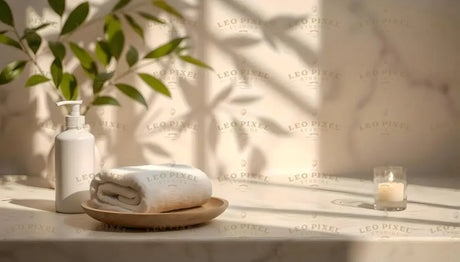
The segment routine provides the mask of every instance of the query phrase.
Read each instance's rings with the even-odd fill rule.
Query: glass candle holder
[[[383,166],[374,168],[373,185],[374,183],[374,199],[375,201],[374,208],[378,210],[393,211],[398,211],[406,209],[407,203],[407,193],[406,195],[407,182],[406,175],[407,169],[403,167],[399,166]]]

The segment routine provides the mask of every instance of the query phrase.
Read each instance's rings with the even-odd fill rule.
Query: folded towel
[[[115,211],[149,213],[168,211],[176,209],[188,208],[201,205],[205,203],[210,199],[212,192],[211,183],[205,173],[198,169],[186,165],[167,164],[163,165],[130,166],[104,170],[96,174],[90,185],[91,200],[97,208]]]

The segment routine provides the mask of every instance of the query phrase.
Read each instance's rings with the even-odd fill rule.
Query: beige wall
[[[224,1],[173,1],[188,19],[186,24],[166,17],[176,28],[179,35],[190,34],[195,54],[214,67],[215,73],[166,59],[144,70],[162,77],[174,96],[171,100],[154,93],[133,77],[124,80],[137,84],[151,106],[148,111],[114,92],[124,106],[120,108],[102,107],[89,113],[87,120],[91,125],[107,167],[176,161],[194,165],[223,180],[246,179],[247,174],[257,180],[268,181],[275,175],[289,177],[302,173],[358,177],[370,179],[370,168],[377,165],[398,164],[408,167],[411,180],[422,183],[424,178],[434,179],[448,187],[459,180],[460,133],[459,129],[460,95],[458,70],[460,66],[459,1],[402,1],[228,0]],[[26,76],[34,71],[30,68],[19,80],[0,88],[0,173],[44,174],[49,149],[63,119],[62,112],[54,107],[54,93],[46,85],[24,89]],[[9,1],[20,23],[34,24],[41,20],[57,21],[54,15],[35,1]],[[167,40],[171,32],[165,27],[145,22],[146,41],[151,49]],[[74,34],[73,39],[83,44],[100,35],[101,23],[95,24]],[[0,55],[0,66],[20,57],[18,52],[2,45]],[[101,17],[112,4],[92,0],[93,17]],[[90,85],[84,81],[80,81],[84,101],[89,102]],[[78,75],[84,76],[73,60],[67,63]],[[51,38],[56,31],[51,28],[46,32]],[[40,49],[41,56],[46,59],[46,49]],[[139,44],[137,36],[131,35],[135,45]]]

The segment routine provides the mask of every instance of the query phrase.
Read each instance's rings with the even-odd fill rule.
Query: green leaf
[[[2,85],[10,82],[18,78],[23,71],[25,66],[27,63],[27,61],[15,61],[10,63],[1,71],[0,76],[0,85]]]
[[[122,31],[117,31],[119,32],[116,32],[110,42],[108,42],[111,54],[118,60],[123,50],[124,42],[124,35]]]
[[[171,6],[166,3],[167,2],[161,1],[154,1],[156,0],[152,1],[152,4],[157,7],[164,10],[165,11],[174,15],[178,17],[179,18],[183,19],[183,16],[176,10]]]
[[[113,7],[112,12],[116,11],[122,8],[128,4],[128,2],[129,4],[131,0],[121,0]]]
[[[97,106],[102,105],[109,105],[120,106],[120,104],[115,98],[108,96],[100,96],[95,99],[92,104]]]
[[[59,59],[59,60],[63,61],[66,54],[66,50],[64,45],[60,42],[56,41],[56,42],[49,41],[51,42],[48,42],[48,45],[55,58]]]
[[[109,72],[111,73],[101,73],[96,76],[93,82],[93,94],[98,94],[102,89],[105,82],[112,78],[114,74],[114,72]]]
[[[50,70],[53,81],[57,89],[60,85],[62,80],[63,72],[61,60],[59,58],[55,58],[51,65],[50,66]]]
[[[27,29],[26,28],[24,36],[30,49],[32,50],[34,54],[36,54],[41,44],[42,40],[42,39],[35,31],[31,31]]]
[[[3,0],[0,0],[0,21],[4,23],[13,27],[14,27],[14,19],[10,8],[7,2]]]
[[[44,23],[44,24],[37,26],[33,28],[26,28],[24,29],[24,33],[22,37],[21,36],[21,40],[26,38],[29,34],[35,33],[40,30],[44,28],[45,28],[51,24],[52,23]]]
[[[125,19],[129,22],[128,23],[135,32],[143,39],[144,39],[144,33],[142,28],[132,17],[128,15],[124,15]]]
[[[148,107],[148,106],[143,96],[138,90],[128,84],[120,83],[114,85],[124,94],[129,97],[145,106],[147,109]]]
[[[86,68],[90,68],[92,63],[94,63],[94,61],[90,54],[84,49],[79,46],[75,43],[73,42],[69,42],[70,49],[71,49],[74,54],[79,60],[81,65]]]
[[[95,51],[97,59],[105,66],[107,66],[110,62],[112,55],[111,57],[110,49],[108,45],[105,41],[98,41],[96,44]]]
[[[168,89],[160,80],[148,74],[141,73],[137,74],[140,76],[142,80],[146,83],[152,88],[156,91],[160,93],[169,97],[171,97],[170,91]]]
[[[71,49],[74,54],[79,60],[82,67],[87,74],[93,79],[94,79],[98,72],[97,66],[94,60],[88,51],[80,47],[76,44],[70,41],[69,45]]]
[[[62,16],[65,10],[65,0],[48,0],[48,3],[55,13],[56,12],[59,16],[63,17]]]
[[[64,73],[62,79],[62,81],[60,87],[61,91],[63,95],[66,100],[75,100],[78,96],[78,92],[77,81],[74,75],[68,73]]]
[[[42,24],[33,28],[29,29],[34,31],[35,31],[35,32],[45,28],[49,26],[50,25],[52,24],[50,23],[46,23]]]
[[[148,20],[150,20],[161,24],[165,24],[166,23],[162,20],[150,14],[143,12],[137,12],[137,14]]]
[[[14,47],[20,50],[22,50],[21,46],[20,46],[19,42],[18,42],[7,36],[3,34],[0,34],[0,43]]]
[[[76,7],[70,14],[67,19],[61,31],[60,35],[64,35],[73,31],[79,27],[85,20],[89,12],[89,4],[88,2],[84,2]]]
[[[168,55],[169,54],[174,51],[185,38],[185,37],[181,38],[177,38],[172,40],[166,44],[163,45],[153,50],[147,54],[144,58],[157,58]]]
[[[124,35],[123,33],[121,24],[119,20],[116,16],[112,15],[107,15],[105,18],[105,22],[104,31],[105,39],[109,47],[110,53],[118,60],[123,50],[124,44]]]
[[[25,85],[27,87],[33,86],[42,83],[49,81],[50,79],[42,75],[32,75],[27,81]]]
[[[131,48],[127,51],[126,56],[126,60],[130,68],[131,67],[138,62],[138,53],[136,49],[132,46],[129,47]]]
[[[215,70],[214,69],[205,63],[197,59],[190,56],[179,56],[180,59],[184,61],[201,67],[206,68],[213,70]]]

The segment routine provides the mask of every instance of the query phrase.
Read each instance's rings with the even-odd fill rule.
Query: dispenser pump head
[[[66,101],[61,101],[56,103],[58,107],[59,106],[67,105],[71,106],[70,114],[65,116],[66,129],[79,128],[83,128],[85,124],[85,117],[80,115],[80,106],[83,102],[80,100],[69,101],[65,100]]]

